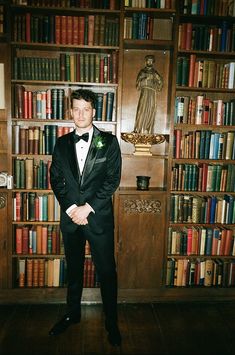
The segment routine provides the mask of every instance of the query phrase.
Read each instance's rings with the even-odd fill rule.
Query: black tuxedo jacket
[[[102,233],[113,230],[113,215],[112,196],[119,185],[121,173],[121,157],[120,148],[116,137],[109,133],[100,131],[97,127],[93,126],[94,128],[92,140],[90,146],[82,174],[80,173],[76,153],[75,144],[73,138],[75,131],[58,138],[54,149],[50,173],[50,178],[51,186],[58,200],[61,207],[61,219],[60,223],[62,232],[73,233],[78,227],[67,214],[66,211],[72,204],[80,205],[84,205],[87,201],[96,213],[90,213],[88,217],[88,225],[84,227],[88,229],[90,233]]]

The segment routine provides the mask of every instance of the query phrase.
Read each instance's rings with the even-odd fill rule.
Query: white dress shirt
[[[84,167],[89,149],[91,142],[93,134],[93,127],[90,127],[92,128],[88,131],[89,135],[89,138],[87,142],[82,139],[78,142],[77,142],[75,147],[76,149],[76,154],[80,172],[81,176],[82,175]],[[77,206],[76,204],[72,204],[66,211],[66,213],[69,214],[69,213],[73,208]],[[78,134],[77,130],[76,133],[76,134],[80,135],[82,134]],[[95,211],[92,209],[93,214]],[[89,205],[91,208],[93,208],[90,205]]]

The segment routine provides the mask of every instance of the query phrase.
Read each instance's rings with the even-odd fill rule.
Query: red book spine
[[[79,16],[78,19],[78,45],[84,45],[84,40],[85,24],[85,17],[83,16]]]
[[[41,250],[42,254],[47,254],[47,236],[48,232],[47,230],[47,226],[42,226],[42,252]]]
[[[71,16],[67,16],[67,38],[66,43],[69,44],[73,44],[73,33],[72,35],[73,27],[73,17]]]
[[[28,254],[29,237],[29,228],[26,226],[25,225],[22,229],[22,254]]]
[[[31,119],[33,118],[33,112],[32,114],[33,108],[32,93],[32,91],[28,91],[27,94],[28,92],[28,118]]]
[[[181,157],[181,147],[182,131],[178,129],[176,130],[175,131],[175,158],[178,159]]]
[[[73,16],[72,27],[73,25],[72,29],[73,27],[72,34],[72,44],[76,44],[74,45],[78,44],[78,18],[77,16]]]
[[[94,15],[89,15],[88,18],[88,44],[89,46],[93,46],[94,44],[94,19],[95,19]]]
[[[224,255],[231,255],[232,246],[233,236],[233,231],[231,230],[227,230],[226,233],[226,238],[224,250]]]
[[[203,164],[202,175],[202,191],[204,192],[206,191],[207,181],[208,170],[208,166],[207,164]]]
[[[22,227],[17,226],[16,229],[16,253],[18,254],[22,254],[22,246],[23,248],[22,241]]]
[[[192,253],[192,230],[190,227],[187,231],[187,255],[191,255]]]
[[[30,31],[31,25],[30,26],[31,21],[31,15],[30,13],[26,13],[26,42],[29,43],[31,42],[31,29]]]
[[[189,72],[189,87],[191,87],[195,86],[194,83],[195,77],[194,79],[195,75],[195,69],[196,55],[192,54],[190,55]]]
[[[36,252],[37,254],[41,254],[42,250],[42,227],[41,225],[37,225],[36,232],[36,245],[37,243]]]
[[[185,48],[187,50],[191,50],[192,48],[191,49],[192,45],[192,23],[187,23],[186,26],[186,33]]]
[[[55,17],[55,42],[56,44],[60,44],[61,42],[61,16],[57,15]]]
[[[16,221],[20,221],[21,219],[21,205],[22,201],[21,194],[20,192],[16,192],[15,197],[15,202],[16,200],[15,207],[15,219]]]
[[[61,32],[60,30],[61,34],[61,44],[67,44],[67,16],[61,16]]]
[[[110,5],[109,6],[110,10],[115,10],[115,1],[117,0],[110,0]],[[171,0],[169,0],[169,1],[170,1]]]
[[[52,162],[50,161],[48,161],[47,164],[47,177],[48,185],[48,189],[51,189],[50,178],[50,167]]]
[[[188,24],[185,23],[181,24],[181,31],[180,44],[180,48],[181,50],[185,50],[186,48],[186,37],[187,29],[187,25]]]
[[[28,95],[27,91],[24,91],[24,97],[23,110],[24,114],[23,112],[23,116],[26,120],[28,117]]]
[[[56,254],[57,252],[57,236],[56,231],[53,227],[52,232],[52,254]]]
[[[37,196],[36,195],[34,203],[35,205],[35,220],[38,221],[39,221],[39,197]]]
[[[210,101],[209,99],[205,99],[204,97],[203,102],[203,112],[202,123],[205,124],[209,124],[209,111]]]
[[[227,231],[224,229],[223,231],[222,229],[221,236],[221,242],[220,244],[219,255],[223,255],[221,256],[225,255],[225,249],[226,239],[226,235]]]

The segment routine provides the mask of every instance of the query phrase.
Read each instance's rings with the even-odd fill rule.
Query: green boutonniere
[[[102,149],[105,145],[105,140],[101,135],[97,135],[99,136],[95,137],[94,142],[96,148],[98,149]]]

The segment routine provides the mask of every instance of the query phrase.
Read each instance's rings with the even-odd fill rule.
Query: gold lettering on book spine
[[[125,213],[133,214],[134,213],[161,213],[161,203],[159,200],[147,199],[132,199],[128,199],[124,201],[124,209]]]

